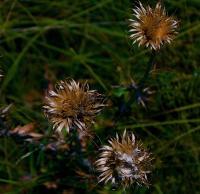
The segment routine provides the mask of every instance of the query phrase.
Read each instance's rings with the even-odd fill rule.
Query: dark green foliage
[[[96,89],[107,96],[112,105],[106,109],[98,118],[93,130],[96,134],[83,153],[77,153],[76,140],[67,140],[71,148],[68,152],[46,151],[41,147],[47,143],[42,141],[40,147],[34,144],[17,142],[12,138],[0,137],[0,193],[5,194],[32,193],[36,194],[47,193],[61,194],[68,193],[123,193],[122,189],[113,191],[111,186],[98,185],[95,176],[95,171],[90,167],[97,154],[98,147],[117,132],[122,132],[125,128],[134,132],[137,137],[143,141],[153,154],[154,158],[154,169],[150,179],[151,185],[149,189],[136,187],[126,191],[127,193],[180,194],[198,194],[199,190],[200,170],[199,160],[200,118],[200,80],[199,51],[200,39],[199,35],[200,25],[199,0],[164,0],[168,14],[174,14],[180,21],[179,34],[172,44],[162,48],[156,57],[156,67],[144,85],[156,92],[151,97],[146,109],[137,104],[134,91],[128,92],[123,87],[131,83],[131,77],[137,84],[143,76],[150,56],[149,51],[132,44],[128,37],[129,33],[128,20],[131,16],[131,11],[134,1],[123,0],[53,0],[9,0],[0,2],[0,66],[5,77],[0,82],[0,103],[2,107],[12,103],[13,105],[5,125],[10,129],[33,122],[37,123],[37,132],[48,133],[51,129],[41,110],[46,88],[57,81],[68,77],[78,80],[88,80],[92,89]],[[46,182],[58,185],[56,189],[47,189]],[[77,171],[84,173],[89,176],[78,176]],[[156,1],[148,1],[151,5],[155,5]]]

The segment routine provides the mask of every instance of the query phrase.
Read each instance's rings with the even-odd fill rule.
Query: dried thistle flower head
[[[159,1],[156,5],[155,9],[153,9],[149,6],[145,7],[139,1],[139,6],[133,9],[133,15],[137,18],[135,19],[130,19],[130,25],[131,29],[130,32],[132,33],[129,37],[135,41],[132,43],[138,42],[139,46],[143,45],[150,48],[155,50],[160,49],[161,45],[165,43],[170,43],[173,39],[177,33],[176,31],[178,26],[178,22],[172,17],[169,17],[166,12],[164,8],[162,8],[161,4]]]
[[[115,139],[114,137],[108,141],[110,145],[105,145],[100,149],[101,153],[100,152],[99,158],[96,162],[97,170],[100,174],[99,178],[99,182],[103,182],[106,183],[110,181],[112,184],[124,187],[125,188],[135,183],[139,185],[144,185],[148,186],[147,175],[150,171],[151,165],[151,154],[149,153],[143,148],[141,143],[136,143],[135,137],[133,133],[129,134],[128,135],[125,129],[123,136],[119,137],[117,134]]]
[[[88,128],[94,121],[95,117],[102,109],[105,105],[103,102],[103,96],[94,90],[89,90],[89,87],[87,83],[81,84],[72,80],[64,80],[66,81],[61,81],[56,85],[55,90],[49,90],[45,99],[45,106],[43,106],[45,114],[53,124],[53,128],[58,132],[61,133],[64,128],[68,133],[72,129],[85,130],[86,132]]]

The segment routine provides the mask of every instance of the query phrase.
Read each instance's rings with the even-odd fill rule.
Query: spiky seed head
[[[137,143],[135,137],[133,133],[128,134],[125,130],[122,136],[116,135],[116,138],[112,138],[108,141],[110,145],[104,145],[100,150],[99,159],[95,162],[97,170],[100,174],[99,177],[99,182],[103,182],[105,183],[110,182],[114,185],[121,186],[125,188],[130,186],[134,183],[140,185],[144,185],[148,186],[147,174],[150,173],[151,165],[151,154],[146,151],[143,147],[141,143]]]
[[[160,49],[161,45],[165,43],[170,43],[173,39],[177,33],[178,23],[173,17],[168,16],[164,7],[163,9],[160,2],[157,3],[155,8],[153,10],[150,6],[144,7],[139,1],[139,6],[136,6],[133,10],[133,16],[135,16],[135,19],[130,19],[130,27],[131,27],[130,31],[131,33],[130,38],[134,40],[133,44],[134,43],[138,42],[139,46],[143,45],[150,48],[155,50]]]
[[[44,112],[48,119],[53,123],[53,127],[57,132],[61,133],[64,128],[68,132],[73,129],[83,130],[87,131],[88,127],[93,123],[96,116],[102,109],[105,105],[103,96],[94,90],[89,90],[89,86],[86,82],[82,84],[78,83],[73,80],[64,80],[66,81],[61,81],[57,83],[54,90],[49,90],[45,98],[45,105],[43,106]]]

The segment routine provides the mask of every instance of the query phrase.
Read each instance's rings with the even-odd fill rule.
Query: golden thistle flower
[[[119,137],[117,133],[116,138],[113,138],[108,141],[110,145],[106,145],[101,148],[101,152],[97,161],[96,160],[97,171],[100,172],[99,181],[106,183],[110,181],[112,184],[121,186],[125,188],[135,183],[139,185],[144,185],[148,186],[147,174],[150,173],[151,161],[150,153],[145,150],[140,143],[136,143],[134,134],[132,133],[128,135],[125,129],[122,137]]]
[[[61,81],[56,85],[55,90],[49,90],[45,100],[44,112],[47,117],[53,123],[53,127],[56,131],[60,133],[64,128],[68,133],[72,129],[76,128],[77,129],[84,130],[86,131],[91,124],[94,123],[94,119],[96,115],[100,112],[105,105],[103,102],[103,96],[94,90],[89,90],[89,87],[87,83],[81,84],[72,80],[64,80],[66,81]]]
[[[130,26],[131,28],[130,32],[132,33],[129,37],[135,41],[132,43],[138,42],[139,46],[143,45],[150,48],[155,50],[160,49],[160,46],[165,43],[169,43],[172,41],[174,37],[177,33],[176,31],[178,26],[178,23],[173,17],[169,17],[166,12],[164,8],[163,9],[159,1],[158,4],[157,2],[155,9],[153,9],[149,6],[148,6],[144,8],[140,1],[139,6],[134,9],[133,10],[134,14],[133,15],[137,18],[135,19],[130,19]]]

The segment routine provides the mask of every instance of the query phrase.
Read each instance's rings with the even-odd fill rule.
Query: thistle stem
[[[126,194],[126,191],[127,190],[123,189],[122,194]]]
[[[156,51],[153,50],[151,53],[151,55],[148,63],[147,66],[146,70],[143,77],[139,83],[138,85],[140,89],[141,88],[142,89],[143,88],[145,83],[148,79],[153,66],[155,62]]]

